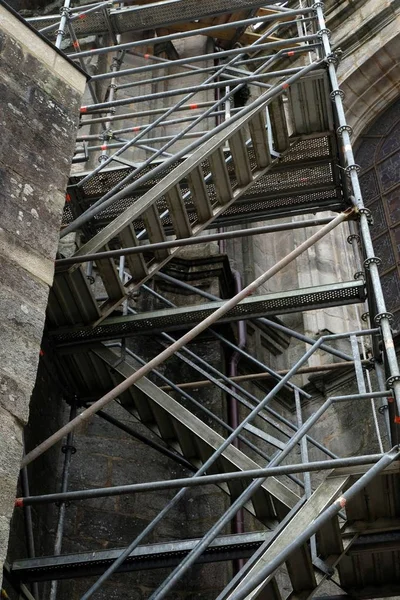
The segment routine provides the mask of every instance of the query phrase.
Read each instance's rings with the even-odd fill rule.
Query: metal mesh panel
[[[75,32],[78,37],[81,36],[100,33],[108,32],[107,22],[103,11],[96,11],[83,16],[73,21],[72,24]],[[39,30],[48,26],[55,22],[60,21],[60,15],[52,20],[48,19],[39,19],[34,21],[30,21],[30,23],[35,29]],[[57,34],[57,29],[45,34],[49,39],[55,38]]]
[[[322,308],[365,301],[364,283],[357,281],[284,293],[247,299],[227,313],[219,322],[233,321],[242,319]],[[95,328],[85,327],[78,330],[68,331],[54,334],[55,343],[81,342],[90,340],[111,339],[142,333],[150,333],[183,329],[200,322],[215,311],[222,303],[211,303],[195,307],[157,311],[133,316],[122,319],[117,318],[105,321]]]
[[[152,5],[139,7],[130,9],[111,11],[111,19],[116,31],[122,33],[127,31],[144,29],[157,27],[174,23],[182,22],[225,13],[231,13],[235,11],[242,11],[252,8],[259,8],[262,3],[258,0],[200,0],[171,0]]]

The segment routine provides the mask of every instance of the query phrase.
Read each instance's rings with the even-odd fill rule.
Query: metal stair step
[[[143,254],[136,254],[134,255],[127,255],[125,258],[127,266],[131,274],[135,279],[139,279],[148,276],[148,269]],[[124,230],[120,232],[119,237],[122,247],[128,248],[129,247],[135,247],[140,245],[132,225],[128,225]]]
[[[153,243],[162,242],[166,240],[166,237],[157,208],[155,204],[153,204],[144,212],[142,216],[148,236],[150,242]],[[167,248],[163,250],[158,250],[154,253],[157,261],[162,261],[169,256],[170,252]]]
[[[102,322],[98,327],[84,326],[77,326],[54,329],[48,333],[57,345],[119,338],[132,336],[138,334],[147,334],[165,331],[177,331],[189,328],[200,322],[225,303],[221,301],[186,307],[167,309],[118,317],[110,317]],[[228,322],[265,316],[274,316],[285,313],[318,309],[333,306],[363,302],[365,298],[365,289],[362,281],[351,281],[278,293],[246,298],[224,316],[218,323]]]
[[[266,116],[264,112],[260,110],[249,123],[250,133],[257,164],[259,168],[266,168],[271,162],[271,156],[270,152],[266,126]]]
[[[166,194],[175,193],[175,200],[180,204],[180,198],[176,196],[176,187],[189,185],[191,192],[191,198],[197,213],[197,218],[190,226],[190,235],[196,235],[212,223],[231,204],[247,191],[251,184],[265,174],[278,160],[264,168],[256,169],[253,173],[246,144],[245,132],[249,123],[258,112],[264,111],[264,107],[260,106],[216,134],[201,146],[190,156],[167,174],[125,209],[75,253],[77,257],[100,250],[119,235],[125,228],[140,222],[144,223],[150,241],[155,242],[164,240],[166,234],[158,212],[158,204],[166,203]],[[234,188],[230,197],[228,197],[229,187],[226,180],[226,166],[222,164],[222,183],[218,185],[220,192],[216,191],[216,202],[212,199],[204,180],[203,165],[208,163],[208,159],[221,150],[228,140],[231,147],[238,183]],[[165,250],[156,252],[156,260],[148,265],[148,272],[144,277],[136,279],[134,274],[129,284],[130,288],[136,289],[165,264],[179,249],[174,249],[169,252]],[[189,222],[183,216],[184,222],[178,226],[187,229]],[[218,163],[218,153],[213,161],[214,168]],[[104,191],[102,179],[100,189]],[[222,199],[222,203],[218,201],[218,194]],[[176,216],[168,219],[172,223]],[[96,185],[89,187],[97,190]],[[120,170],[111,172],[118,174]],[[77,268],[75,264],[70,270]],[[218,179],[218,172],[214,175]],[[110,214],[107,208],[106,214]]]
[[[182,198],[182,194],[179,186],[176,186],[165,193],[165,197],[175,234],[177,238],[186,238],[191,236],[192,232],[189,219],[184,202]]]
[[[213,217],[213,209],[204,179],[204,175],[201,166],[198,166],[191,171],[187,176],[188,185],[191,193],[191,197],[196,209],[198,220],[201,224],[208,221]]]
[[[279,96],[271,102],[268,107],[269,115],[274,143],[274,147],[277,152],[283,152],[287,150],[289,146],[289,134],[284,104],[282,96]]]
[[[50,290],[47,314],[50,325],[56,327],[74,323],[81,323],[85,324],[93,322],[97,322],[101,315],[87,278],[81,266],[80,268],[72,272],[65,271],[57,272],[55,274],[53,285]]]
[[[98,324],[113,311],[118,306],[126,299],[126,291],[121,280],[115,264],[114,259],[102,259],[96,261],[96,268],[102,280],[108,298],[99,308],[101,316],[97,321]],[[105,250],[109,250],[108,244],[103,249]]]
[[[293,131],[293,135],[298,135],[309,134],[332,130],[334,126],[332,118],[331,106],[330,105],[328,76],[326,71],[317,71],[303,77],[288,88],[289,106]]]
[[[211,154],[208,159],[212,175],[212,179],[217,199],[220,204],[224,205],[232,200],[233,194],[230,178],[226,163],[226,158],[222,148],[217,148],[216,151]]]
[[[239,186],[245,186],[252,182],[253,176],[248,151],[246,144],[246,135],[244,129],[240,129],[229,138],[229,146],[233,159],[236,177]]]

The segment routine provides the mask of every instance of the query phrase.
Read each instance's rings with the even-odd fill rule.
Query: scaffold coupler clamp
[[[353,243],[353,241],[357,242],[357,245],[360,245],[361,242],[360,237],[358,234],[351,234],[347,237],[347,241],[351,246]]]
[[[379,267],[382,263],[381,259],[380,258],[375,256],[371,256],[371,257],[366,258],[363,264],[365,268],[366,269],[370,269],[370,266],[371,264],[375,264]]]
[[[373,217],[371,211],[367,208],[362,206],[358,208],[358,212],[359,216],[364,215],[366,216],[367,220],[369,225],[373,225],[374,223]]]

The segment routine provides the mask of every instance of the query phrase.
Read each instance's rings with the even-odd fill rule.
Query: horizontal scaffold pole
[[[202,486],[238,480],[254,479],[266,476],[271,477],[299,473],[304,473],[356,466],[364,466],[376,463],[382,458],[382,453],[353,457],[300,463],[242,471],[208,475],[204,475],[200,478],[191,477],[124,485],[67,492],[16,498],[15,507],[73,501],[104,497],[131,494],[189,487]]]
[[[56,267],[60,267],[65,266],[99,260],[105,258],[116,258],[129,255],[156,251],[162,249],[179,247],[226,239],[233,239],[250,236],[304,228],[324,225],[330,223],[334,217],[324,217],[317,219],[311,219],[299,222],[290,222],[247,229],[233,231],[229,231],[207,235],[176,239],[163,242],[113,250],[94,253],[81,256],[74,256],[57,260],[55,261]]]

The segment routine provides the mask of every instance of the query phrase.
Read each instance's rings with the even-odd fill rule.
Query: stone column
[[[27,26],[17,14],[0,5],[0,95],[4,106],[0,155],[0,174],[2,184],[0,190],[0,296],[1,300],[0,333],[2,341],[0,351],[0,565],[4,562],[8,543],[9,523],[12,514],[22,452],[22,432],[28,418],[30,396],[35,382],[48,295],[52,280],[67,181],[76,133],[80,102],[85,86],[85,76],[40,36]]]

